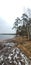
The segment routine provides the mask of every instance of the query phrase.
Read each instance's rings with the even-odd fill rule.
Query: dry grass
[[[22,50],[27,56],[28,57],[31,59],[31,42],[30,40],[29,42],[27,37],[15,37],[13,40],[13,42],[17,43],[15,42],[19,43],[18,44],[17,48],[18,46],[21,50],[22,48]]]

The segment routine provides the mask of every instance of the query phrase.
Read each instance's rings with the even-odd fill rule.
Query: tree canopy
[[[28,27],[31,23],[31,16],[30,14],[30,18],[27,13],[23,13],[21,17],[21,19],[18,17],[16,18],[14,23],[13,30],[15,28],[16,29],[16,33],[20,32],[19,33],[19,35],[22,31],[22,35],[27,35],[26,34],[27,33],[28,34],[27,30],[28,32]],[[21,22],[22,20],[23,24],[22,26],[20,25],[19,27],[19,25]],[[29,11],[30,13],[30,10]],[[24,34],[23,34],[23,33],[24,33]]]

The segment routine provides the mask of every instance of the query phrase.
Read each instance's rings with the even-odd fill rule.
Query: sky
[[[19,17],[20,19],[23,12],[24,12],[26,8],[30,8],[31,10],[31,0],[0,0],[0,33],[4,33],[2,32],[7,33],[7,32],[10,33],[10,31],[13,32],[15,31],[12,31],[13,23],[14,23],[16,18]]]

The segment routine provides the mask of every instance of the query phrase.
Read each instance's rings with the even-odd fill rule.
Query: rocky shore
[[[16,38],[4,40],[0,41],[0,65],[31,65],[31,60],[28,59],[25,55],[21,49],[17,48],[17,45],[20,43],[22,43],[22,38],[18,37],[14,37]],[[23,39],[23,41],[24,41],[24,40]]]

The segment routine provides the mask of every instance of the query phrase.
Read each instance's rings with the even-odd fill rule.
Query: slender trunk
[[[27,27],[27,29],[28,39],[29,41],[29,27]]]

